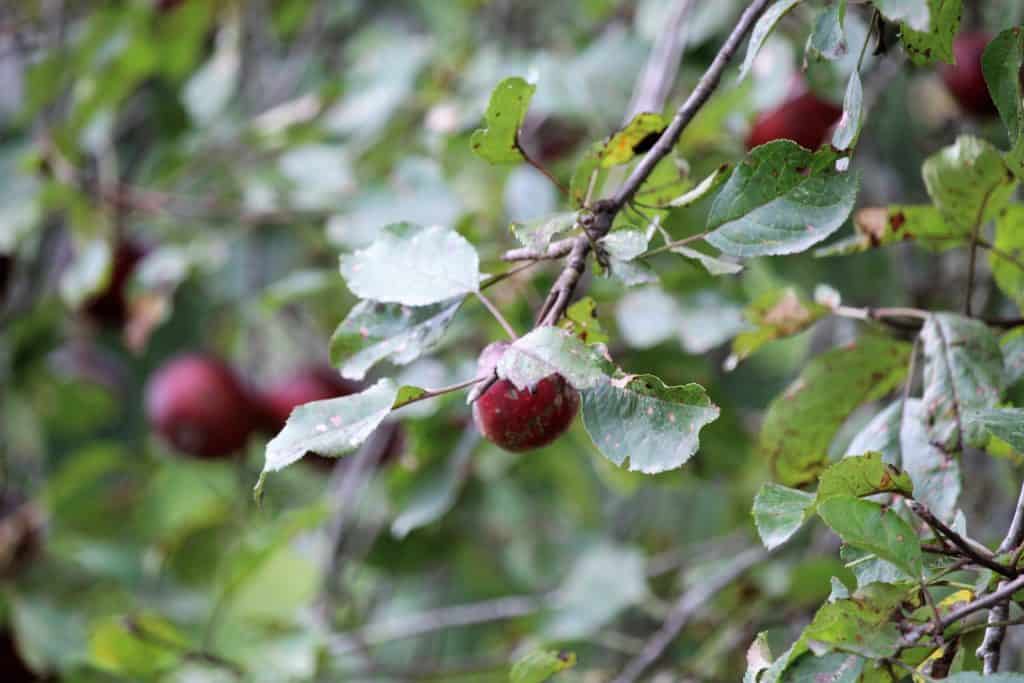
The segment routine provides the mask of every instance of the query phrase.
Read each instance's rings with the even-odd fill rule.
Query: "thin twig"
[[[929,526],[940,538],[944,538],[961,551],[963,555],[971,559],[974,563],[987,568],[1003,576],[1012,577],[1016,576],[1016,572],[994,560],[991,552],[979,544],[970,542],[935,516],[925,505],[918,501],[908,499],[907,504],[909,508]]]
[[[664,108],[671,86],[675,82],[687,40],[686,20],[694,5],[693,0],[677,0],[665,16],[665,22],[656,38],[647,61],[636,84],[624,121],[624,125],[628,124],[638,113],[660,113]]]
[[[512,340],[518,339],[519,335],[513,327],[501,312],[499,308],[481,291],[476,291],[474,294],[502,327]]]
[[[704,231],[687,237],[672,241],[658,247],[650,249],[639,255],[636,259],[644,259],[703,239],[707,236],[708,232]]]
[[[975,280],[976,260],[979,243],[980,232],[984,224],[984,213],[990,198],[995,188],[993,187],[986,192],[978,209],[973,228],[971,238],[969,257],[968,276],[964,304],[964,316],[971,317],[971,302],[973,295]]]
[[[944,629],[953,624],[976,612],[987,609],[1011,599],[1014,593],[1024,588],[1024,574],[1002,584],[995,591],[950,611],[942,618],[941,628]],[[913,646],[927,633],[933,629],[934,625],[930,622],[911,631],[901,640],[900,649],[905,649]]]
[[[1001,623],[1006,621],[1009,615],[1009,606],[1007,601],[994,606],[989,612],[987,620],[988,625],[981,644],[976,651],[977,657],[982,660],[984,673],[988,675],[997,672],[1000,664],[1002,644],[1005,637],[1007,624]],[[1020,545],[1024,540],[1024,485],[1022,485],[1011,522],[1006,535],[997,549],[997,554],[1003,554]],[[1016,572],[1019,555],[1019,551],[1014,558],[1012,569]],[[1001,582],[999,588],[1003,587],[1006,582]]]

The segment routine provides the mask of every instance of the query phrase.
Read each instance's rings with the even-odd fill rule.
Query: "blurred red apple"
[[[989,34],[979,31],[960,34],[956,37],[953,44],[954,64],[942,64],[939,68],[939,73],[946,87],[962,109],[976,115],[984,116],[995,114],[996,110],[984,78],[982,66],[982,55],[991,38]]]
[[[296,407],[310,402],[345,396],[361,391],[361,387],[358,383],[342,378],[338,372],[327,366],[313,366],[301,369],[272,385],[260,393],[260,401],[265,417],[265,428],[272,433],[280,431],[284,426],[290,414]]]
[[[832,103],[822,100],[810,92],[804,92],[788,99],[773,109],[763,112],[758,115],[748,136],[746,144],[748,150],[771,141],[779,139],[790,139],[809,149],[815,149],[825,141],[830,130],[842,115],[842,109]]]

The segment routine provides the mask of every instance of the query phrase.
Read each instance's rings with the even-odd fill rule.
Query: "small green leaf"
[[[850,76],[844,99],[843,113],[832,136],[832,145],[839,150],[846,150],[854,146],[859,135],[862,123],[862,105],[863,91],[859,73],[855,69]]]
[[[486,126],[473,132],[470,142],[473,151],[492,164],[503,164],[521,161],[523,157],[518,144],[518,134],[536,87],[519,77],[510,77],[499,83],[492,93],[485,115]]]
[[[959,246],[965,243],[972,233],[972,225],[955,225],[947,222],[939,208],[928,205],[892,205],[888,207],[869,207],[855,211],[853,221],[855,232],[853,236],[817,250],[815,256],[833,256],[864,252],[871,249],[912,240],[923,248],[940,251]]]
[[[761,15],[751,32],[746,55],[739,71],[738,80],[744,79],[752,67],[755,59],[762,46],[776,25],[783,16],[800,2],[800,0],[779,0]]]
[[[900,5],[906,9],[901,27],[901,36],[903,45],[912,62],[917,65],[927,65],[939,60],[949,63],[954,63],[953,40],[959,28],[962,11],[962,0],[927,0],[927,6],[924,0],[875,0],[875,3],[888,19],[897,20],[880,7],[884,4],[889,7]]]
[[[922,553],[919,540],[913,529],[897,513],[871,501],[847,496],[835,496],[818,505],[818,513],[828,526],[847,544],[875,555],[894,564],[911,576],[920,576],[922,568]]]
[[[879,493],[899,493],[906,496],[913,496],[913,484],[909,476],[892,465],[884,462],[881,453],[869,452],[859,456],[845,457],[824,470],[820,476],[817,497],[818,504],[835,496],[847,496],[862,497]]]
[[[574,667],[576,662],[576,655],[570,652],[548,651],[535,651],[520,659],[511,667],[510,678],[510,683],[543,683],[556,673]]]
[[[769,549],[777,547],[789,539],[798,531],[813,511],[815,496],[806,492],[772,483],[763,484],[755,497],[752,512],[758,533],[764,546]]]
[[[1018,452],[1024,453],[1024,409],[1018,408],[992,408],[988,409],[972,410],[965,413],[964,422],[970,425],[976,425],[990,434],[1006,442]]]
[[[408,364],[432,348],[439,342],[454,318],[464,299],[458,298],[427,306],[413,307],[393,303],[389,304],[363,300],[357,304],[335,330],[330,340],[330,356],[332,364],[340,367],[343,376],[356,380],[362,380],[370,368],[380,361],[387,360],[397,365]]]
[[[989,251],[988,260],[997,285],[1006,296],[1017,302],[1018,306],[1024,306],[1024,232],[1024,204],[1011,204],[1003,209],[996,218],[994,249]]]
[[[60,292],[65,303],[73,309],[79,308],[92,296],[102,291],[107,285],[111,277],[112,263],[111,248],[105,239],[95,239],[87,243],[79,250],[71,264],[62,272],[60,280]]]
[[[625,127],[615,133],[605,145],[600,157],[601,167],[608,168],[627,163],[640,153],[636,148],[651,138],[659,135],[665,128],[666,122],[660,114],[650,113],[640,113],[635,116]]]
[[[683,257],[697,261],[709,274],[715,276],[736,274],[743,270],[743,265],[741,264],[717,258],[686,246],[678,246],[672,248],[670,251]]]
[[[576,212],[560,212],[526,224],[515,223],[511,224],[511,231],[518,241],[525,247],[540,250],[548,246],[554,236],[562,232],[570,231],[575,225],[577,217]]]
[[[658,378],[651,375],[631,375],[602,382],[582,392],[584,424],[595,445],[602,454],[620,467],[628,460],[628,470],[653,474],[680,467],[698,450],[700,429],[719,417],[719,408],[712,403],[701,386],[693,383],[682,386],[667,386]]]
[[[761,295],[744,310],[745,318],[754,328],[738,333],[733,342],[730,364],[741,362],[768,342],[798,334],[829,313],[829,308],[803,298],[792,287],[771,291]]]
[[[799,253],[828,237],[844,223],[853,207],[859,179],[856,173],[836,171],[837,153],[828,147],[812,152],[789,140],[777,140],[755,148],[733,172],[713,202],[707,221],[708,242],[726,254],[742,257]]]
[[[923,164],[922,173],[928,193],[948,223],[956,231],[970,234],[981,224],[996,217],[1009,201],[1017,185],[1013,176],[1008,170],[1000,153],[988,142],[976,137],[963,135],[957,138],[956,142],[929,157]]]
[[[180,659],[188,644],[175,626],[158,615],[145,613],[123,617],[113,616],[102,619],[92,626],[89,642],[90,656],[93,664],[105,671],[130,678],[151,677],[174,666]]]
[[[831,651],[847,652],[870,658],[880,658],[892,656],[898,648],[901,634],[894,623],[888,619],[891,609],[878,609],[864,600],[846,599],[825,604],[819,609],[812,622],[804,631],[803,637],[807,639],[811,649],[822,654]]]
[[[479,258],[475,249],[465,238],[453,230],[439,226],[423,227],[407,223],[388,225],[369,247],[341,257],[340,270],[350,290],[359,298],[388,303],[397,303],[412,306],[426,306],[458,297],[477,291],[480,281]]]
[[[411,403],[420,399],[430,392],[420,387],[407,385],[403,385],[399,387],[392,406],[392,410],[397,410]]]
[[[698,185],[685,193],[669,202],[669,206],[677,208],[687,207],[695,204],[702,199],[708,196],[720,187],[729,177],[733,169],[733,164],[725,163],[720,166],[712,173],[701,181]]]
[[[844,57],[848,51],[848,45],[845,34],[844,25],[847,1],[839,0],[822,9],[818,15],[812,32],[808,42],[808,51],[831,61]]]
[[[574,335],[561,328],[545,326],[534,330],[514,342],[500,359],[497,368],[498,376],[507,379],[520,389],[534,386],[544,378],[554,373],[561,374],[577,391],[591,388],[607,381],[607,375],[611,369],[610,363],[597,348],[588,345]]]
[[[588,198],[592,200],[599,198],[609,171],[600,164],[601,158],[604,148],[604,142],[595,142],[590,147],[576,166],[570,182],[570,196],[573,206],[580,208],[584,207]]]
[[[563,319],[560,323],[560,327],[566,330],[588,345],[607,343],[609,339],[603,328],[598,317],[594,300],[590,296],[582,298],[569,306]]]
[[[621,229],[611,232],[600,240],[599,244],[603,247],[612,258],[621,261],[631,261],[646,251],[649,243],[649,235],[640,229]]]

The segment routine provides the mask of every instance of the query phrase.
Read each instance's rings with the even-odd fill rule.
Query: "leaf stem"
[[[467,388],[485,380],[490,379],[490,376],[481,376],[455,384],[435,389],[425,389],[423,393],[392,406],[393,411],[411,404],[426,400]]]
[[[504,316],[499,309],[482,291],[479,290],[474,293],[484,306],[503,328],[510,338],[513,340],[517,339],[519,336],[516,331]]]
[[[674,241],[669,242],[661,246],[648,250],[637,257],[637,259],[644,259],[673,249],[694,242],[704,239],[708,234],[708,230],[703,232],[685,237]]]

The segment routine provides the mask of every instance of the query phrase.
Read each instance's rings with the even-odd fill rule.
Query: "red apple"
[[[283,428],[290,414],[296,407],[310,402],[345,396],[361,391],[359,383],[344,379],[333,368],[322,366],[310,366],[302,369],[272,385],[261,393],[260,398],[266,421],[265,426],[268,431],[276,433]]]
[[[473,404],[473,418],[478,429],[489,440],[505,450],[515,452],[529,451],[551,443],[567,430],[579,410],[580,401],[578,393],[561,375],[553,374],[541,380],[535,387],[518,390],[508,379],[499,379],[484,392]],[[478,376],[491,373],[509,345],[503,342],[496,342],[486,347],[480,355],[478,363]]]
[[[126,288],[129,279],[148,250],[141,244],[128,239],[117,244],[114,249],[110,277],[106,287],[100,292],[96,294],[84,304],[83,310],[88,317],[100,324],[110,327],[121,327],[127,319],[128,307]]]
[[[760,113],[757,117],[745,143],[748,150],[771,141],[779,139],[790,139],[809,149],[815,149],[825,141],[830,130],[842,115],[842,109],[834,104],[820,99],[811,92],[804,92],[785,101],[776,108]]]
[[[233,370],[222,361],[214,357],[193,353],[176,357],[159,368],[150,378],[146,388],[145,406],[149,422],[167,442],[181,452],[202,458],[217,458],[229,455],[242,449],[260,421],[260,411],[249,391]]]
[[[991,115],[997,112],[985,81],[982,66],[982,55],[991,38],[989,34],[978,31],[964,33],[957,36],[953,42],[954,65],[942,64],[939,68],[939,73],[946,87],[962,109],[977,115]]]

